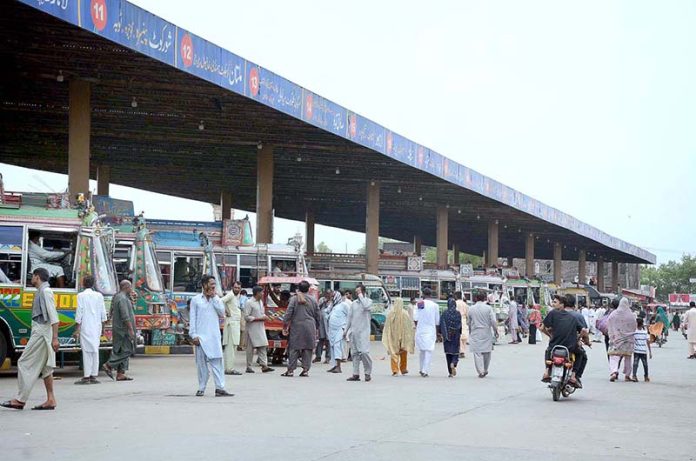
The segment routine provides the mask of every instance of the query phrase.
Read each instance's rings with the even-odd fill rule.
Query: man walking
[[[433,353],[437,337],[437,328],[440,323],[439,309],[436,303],[430,299],[432,292],[428,287],[423,290],[423,299],[417,303],[417,308],[414,313],[414,320],[416,324],[415,341],[416,345],[420,352],[420,375],[423,377],[428,377]]]
[[[109,377],[114,380],[113,371],[116,370],[116,381],[131,381],[134,379],[124,374],[129,368],[129,360],[135,349],[135,319],[133,306],[131,298],[132,286],[130,280],[124,280],[120,282],[120,291],[113,297],[111,306],[112,340],[113,345],[109,361],[103,366],[104,370]]]
[[[59,348],[58,334],[59,320],[55,305],[53,293],[49,286],[49,272],[44,268],[38,268],[33,271],[31,282],[33,286],[37,288],[32,305],[32,322],[30,338],[17,364],[18,374],[18,393],[15,399],[0,403],[2,407],[20,410],[24,408],[33,387],[37,379],[43,378],[47,396],[46,402],[32,408],[34,410],[54,410],[56,406],[56,401],[53,388],[53,369],[55,365],[55,353]]]
[[[224,325],[222,343],[224,347],[224,364],[225,374],[230,375],[241,375],[241,372],[237,371],[234,366],[236,350],[240,343],[241,327],[241,319],[242,315],[240,307],[240,302],[241,284],[237,281],[232,285],[232,290],[221,299],[225,307],[225,321]]]
[[[262,300],[263,288],[259,286],[255,286],[252,290],[252,298],[248,300],[245,305],[246,335],[246,373],[255,373],[251,367],[253,359],[254,352],[258,353],[258,359],[263,373],[274,371],[274,369],[267,366],[267,349],[268,343],[264,323],[267,319]]]
[[[465,358],[466,351],[466,347],[468,342],[468,328],[467,323],[468,311],[468,307],[467,303],[463,299],[462,292],[457,290],[454,294],[456,305],[457,311],[461,314],[462,324],[462,331],[460,339],[460,351],[459,358]]]
[[[79,385],[88,384],[99,384],[97,378],[99,371],[99,348],[103,325],[107,319],[103,295],[93,289],[95,280],[93,276],[88,275],[83,278],[84,291],[77,295],[77,308],[75,318],[76,326],[74,336],[79,338],[82,352],[83,378],[74,383]]]
[[[372,300],[365,295],[364,285],[358,285],[355,290],[355,301],[352,303],[346,327],[346,333],[349,338],[353,363],[353,375],[346,381],[360,381],[360,362],[363,364],[366,382],[371,381],[372,361],[369,354],[370,344]]]
[[[298,285],[298,293],[290,300],[284,320],[283,334],[289,337],[288,342],[289,354],[287,371],[281,376],[292,377],[298,361],[301,356],[303,370],[299,376],[307,378],[312,362],[312,353],[314,349],[320,322],[320,315],[316,300],[309,294],[310,284],[303,280]]]
[[[468,313],[469,343],[470,350],[474,355],[474,362],[479,378],[484,378],[488,373],[494,341],[499,337],[496,319],[492,309],[489,305],[485,303],[486,295],[482,292],[476,292],[473,297],[475,304],[470,308]]]
[[[215,397],[222,397],[234,396],[225,390],[225,385],[222,360],[222,350],[219,323],[220,319],[224,317],[224,307],[219,297],[215,294],[216,288],[216,282],[214,276],[206,275],[201,278],[203,292],[192,298],[190,306],[190,320],[189,335],[192,339],[194,344],[199,386],[195,396],[203,396],[209,377],[208,364],[212,370],[215,383]]]
[[[690,303],[690,309],[686,313],[684,317],[684,329],[687,336],[689,359],[696,359],[696,304],[693,300]]]

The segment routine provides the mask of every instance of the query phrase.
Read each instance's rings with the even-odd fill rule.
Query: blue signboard
[[[250,62],[247,62],[247,75],[248,83],[246,91],[247,96],[275,109],[297,118],[302,119],[303,88],[287,80],[276,74]]]
[[[81,0],[80,19],[82,27],[94,33],[102,36],[136,51],[171,65],[175,64],[176,40],[176,27],[151,13],[123,0]]]
[[[347,138],[357,143],[381,153],[385,153],[386,135],[386,131],[384,127],[370,120],[355,113],[350,112],[348,115]]]
[[[217,85],[248,97],[277,110],[414,167],[552,223],[566,228],[607,246],[652,262],[656,259],[651,253],[613,237],[568,215],[543,204],[479,173],[386,129],[382,126],[265,69],[172,24],[124,0],[19,0],[25,4],[111,40],[130,49],[154,58]]]
[[[339,105],[310,91],[304,90],[303,113],[303,120],[304,120],[316,126],[340,136],[345,136],[347,125],[347,113],[345,109]]]

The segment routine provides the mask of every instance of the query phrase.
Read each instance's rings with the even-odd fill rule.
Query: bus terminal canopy
[[[317,224],[364,232],[368,185],[374,181],[380,188],[379,235],[409,242],[418,234],[426,246],[436,244],[436,210],[446,206],[449,218],[449,244],[456,244],[465,253],[480,254],[487,249],[489,222],[499,222],[499,254],[517,258],[525,255],[525,236],[534,234],[536,259],[552,259],[554,243],[563,244],[563,259],[577,259],[581,249],[586,251],[587,259],[634,263],[655,263],[655,255],[595,228],[451,160],[274,73],[123,0],[15,0],[3,2],[0,17],[3,69],[0,79],[3,127],[0,146],[0,162],[63,173],[68,170],[68,114],[70,81],[90,82],[91,125],[90,134],[90,174],[94,179],[99,165],[109,165],[111,182],[170,195],[217,204],[223,191],[232,192],[232,208],[256,210],[258,148],[273,145],[273,206],[276,216],[302,221],[310,209]]]

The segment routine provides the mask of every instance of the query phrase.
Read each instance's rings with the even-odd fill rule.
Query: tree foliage
[[[690,283],[688,279],[696,278],[696,257],[689,255],[683,255],[681,261],[670,261],[657,267],[653,266],[644,267],[641,272],[641,284],[645,285],[656,286],[656,297],[661,301],[666,302],[670,293],[689,293],[696,292],[696,284]]]
[[[332,250],[325,242],[321,241],[317,246],[316,248],[316,252],[321,253],[330,253],[334,252]]]

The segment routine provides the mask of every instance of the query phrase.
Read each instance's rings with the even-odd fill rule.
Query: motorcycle
[[[570,353],[567,347],[558,345],[551,349],[550,360],[546,360],[546,365],[551,368],[549,387],[554,401],[559,401],[561,395],[566,398],[575,392],[576,387],[570,383],[574,361],[574,357]]]

